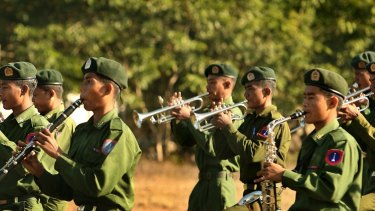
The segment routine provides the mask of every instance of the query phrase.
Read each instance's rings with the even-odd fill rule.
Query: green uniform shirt
[[[35,107],[31,106],[19,115],[16,117],[12,114],[7,117],[0,125],[0,129],[3,133],[10,141],[15,143],[14,145],[9,143],[8,145],[0,145],[1,148],[6,147],[6,151],[11,151],[9,146],[15,146],[19,140],[25,141],[28,134],[32,132],[38,131],[48,125],[48,121],[40,115]],[[35,184],[33,176],[31,174],[27,174],[22,165],[18,165],[14,170],[10,171],[6,177],[0,182],[0,199],[6,199],[18,196],[26,195],[31,194],[36,194],[40,193],[39,187]],[[43,151],[38,154],[42,155]],[[7,160],[11,157],[8,153],[9,156]]]
[[[60,148],[66,153],[68,152],[70,145],[70,141],[73,133],[75,129],[76,125],[73,119],[69,117],[67,117],[62,124],[55,129],[55,137],[57,141]],[[62,104],[45,115],[45,116],[50,123],[51,123],[59,117],[64,111],[64,105]],[[46,165],[43,165],[45,169],[52,173],[57,173],[54,168],[55,160],[55,159],[51,157],[47,154],[45,154],[39,159],[45,161]]]
[[[356,133],[357,128],[353,127],[350,126],[350,123],[343,125],[341,126],[350,133],[357,141],[361,147],[363,151],[367,153],[373,154],[375,153],[370,150],[368,152],[367,147],[366,140],[361,140],[363,139],[359,137],[361,136],[357,136],[357,131]],[[364,114],[363,115],[371,125],[375,126],[375,102],[372,98],[368,98],[369,102],[369,107],[360,113]],[[365,165],[370,165],[372,164],[367,162],[367,161],[371,161],[366,159],[365,160]]]
[[[197,131],[190,120],[177,121],[173,120],[171,124],[172,126],[172,131],[176,142],[183,146],[195,146],[195,161],[199,169],[200,179],[194,188],[189,198],[189,205],[188,210],[211,210],[215,211],[224,209],[235,204],[236,189],[234,181],[232,177],[227,177],[231,172],[235,172],[239,170],[238,158],[232,155],[222,159],[217,157],[213,147],[213,139],[222,139],[223,137],[220,130],[216,129],[212,129],[204,132]],[[238,107],[231,110],[233,114],[240,116],[244,115]],[[226,106],[234,103],[231,97],[223,101]],[[237,127],[242,123],[242,120],[235,120],[234,123]],[[202,112],[208,112],[210,108],[206,108]]]
[[[73,119],[69,117],[67,117],[62,124],[55,129],[54,134],[60,148],[66,153],[68,152],[70,145],[70,141],[73,133],[75,129],[76,125]],[[57,199],[43,195],[41,197],[44,211],[49,211],[47,210],[56,211],[65,210],[66,204],[67,206],[67,201]],[[40,159],[44,164],[44,168],[48,171],[53,174],[57,174],[57,171],[53,168],[56,160],[48,155],[49,154],[44,153]],[[63,103],[61,105],[50,111],[45,116],[50,123],[51,123],[55,120],[65,111]]]
[[[246,115],[244,122],[238,129],[232,125],[222,130],[224,136],[224,140],[219,140],[215,139],[215,149],[220,155],[233,153],[240,156],[240,180],[245,184],[252,184],[254,179],[258,178],[256,174],[262,167],[263,162],[265,158],[265,147],[264,142],[266,139],[267,125],[273,120],[281,118],[282,116],[277,110],[276,106],[270,105],[265,108],[261,113],[257,114],[254,112]],[[291,138],[289,126],[286,122],[275,127],[274,132],[276,145],[278,149],[277,156],[277,163],[284,166],[290,143]]]
[[[296,201],[289,210],[358,210],[361,196],[362,180],[362,173],[363,161],[361,155],[361,150],[355,139],[340,126],[336,118],[318,131],[313,131],[306,139],[302,145],[296,169],[297,173],[286,169],[283,175],[282,182],[284,185],[296,191]]]
[[[117,208],[123,210],[129,210],[133,207],[134,201],[134,188],[133,177],[135,168],[142,154],[135,137],[130,129],[117,115],[117,110],[112,110],[103,116],[100,121],[94,124],[92,117],[88,122],[78,125],[72,137],[71,144],[68,154],[63,154],[56,160],[55,167],[59,174],[54,176],[46,171],[40,178],[36,180],[44,193],[62,199],[69,200],[73,199],[77,205],[89,205],[98,206],[104,209]]]
[[[216,157],[215,152],[213,146],[213,137],[222,140],[221,132],[216,129],[203,132],[196,130],[190,120],[185,120],[183,121],[172,121],[172,131],[176,142],[184,146],[192,146],[196,145],[195,154],[195,161],[200,171],[216,171],[224,171],[235,172],[239,170],[239,166],[237,160],[233,155],[228,159],[223,160]],[[242,116],[242,112],[239,108],[235,108],[231,110],[233,114],[236,114]],[[223,102],[225,105],[234,104],[231,97]],[[234,125],[238,127],[243,121],[236,120]],[[207,108],[202,111],[204,112],[208,112],[210,108]]]
[[[366,156],[364,160],[365,164],[365,167],[363,171],[365,181],[363,185],[363,192],[362,190],[363,195],[370,193],[375,193],[375,172],[375,157],[375,127],[366,119],[364,115],[359,114],[359,116],[353,120],[352,120],[350,124],[344,127],[349,133],[358,139],[355,140],[361,140],[365,144],[367,148],[366,152]],[[375,123],[375,119],[374,121],[373,123]]]

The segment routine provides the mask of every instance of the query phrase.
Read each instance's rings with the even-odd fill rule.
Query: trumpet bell
[[[136,111],[133,111],[133,118],[135,125],[139,128],[141,128],[144,117],[145,119],[144,115],[141,114]]]

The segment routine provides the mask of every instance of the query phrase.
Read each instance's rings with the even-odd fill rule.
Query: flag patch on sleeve
[[[331,149],[327,151],[325,159],[326,163],[327,163],[332,166],[336,165],[342,162],[344,154],[345,153],[341,150],[337,149]]]
[[[267,139],[268,134],[268,130],[267,126],[266,126],[262,128],[257,134],[258,137],[263,139]]]
[[[110,139],[106,139],[103,143],[101,148],[101,152],[106,155],[107,155],[111,152],[115,145],[116,145],[117,141],[115,141]]]
[[[30,143],[30,142],[35,140],[36,134],[37,133],[31,132],[33,133],[29,133],[26,138],[26,142],[27,144]]]

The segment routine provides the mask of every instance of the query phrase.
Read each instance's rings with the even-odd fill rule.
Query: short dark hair
[[[32,98],[34,91],[37,86],[37,80],[35,79],[27,79],[25,80],[16,80],[15,83],[17,86],[22,88],[22,86],[28,86],[29,88],[29,93]]]
[[[54,90],[56,94],[57,98],[62,99],[63,93],[64,91],[62,86],[60,85],[41,85],[37,87],[45,91]]]

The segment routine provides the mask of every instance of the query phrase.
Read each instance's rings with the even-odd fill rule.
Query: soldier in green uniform
[[[295,171],[288,170],[278,164],[272,163],[265,163],[263,170],[257,173],[264,176],[256,180],[261,181],[266,179],[278,182],[282,182],[283,185],[296,191],[296,200],[289,210],[358,210],[360,205],[360,201],[362,185],[362,176],[363,160],[361,156],[361,150],[357,142],[349,133],[339,126],[337,118],[337,112],[343,102],[348,91],[348,85],[344,78],[338,74],[321,68],[315,68],[306,72],[304,76],[304,81],[306,85],[304,92],[303,108],[306,113],[304,122],[315,125],[315,130],[309,134],[303,142]]]
[[[27,135],[43,128],[48,124],[48,121],[38,113],[32,102],[33,92],[37,84],[36,77],[37,71],[33,64],[26,62],[15,62],[4,65],[0,69],[0,78],[1,82],[0,89],[0,97],[3,103],[4,109],[12,110],[12,114],[5,119],[0,125],[0,129],[9,140],[15,143],[1,144],[0,148],[7,147],[7,157],[10,158],[9,152],[15,150],[17,141],[26,141]],[[18,165],[15,169],[10,171],[0,182],[0,210],[42,210],[42,206],[39,201],[40,188],[35,183],[32,175],[23,170],[22,165]]]
[[[214,137],[218,139],[222,138],[221,132],[215,129],[202,132],[194,128],[192,121],[190,120],[191,108],[188,104],[174,110],[171,114],[177,118],[171,122],[175,141],[183,146],[191,147],[195,145],[195,161],[199,169],[199,180],[189,197],[189,202],[188,211],[219,211],[236,203],[236,189],[234,181],[231,174],[239,170],[237,158],[233,156],[223,159],[217,158],[212,147],[212,141]],[[233,103],[231,95],[238,75],[237,70],[226,64],[211,64],[205,70],[205,75],[207,79],[207,89],[211,103],[217,105],[222,103],[227,105]],[[176,93],[168,103],[171,105],[180,100],[181,96]],[[240,108],[235,108],[231,111],[239,116],[243,116]],[[210,105],[201,112],[209,112],[213,105]],[[236,120],[233,127],[238,127],[242,121]]]
[[[244,185],[244,189],[243,196],[257,190],[261,190],[261,185],[253,182],[256,178],[256,173],[261,169],[265,156],[265,147],[264,142],[267,138],[267,125],[273,120],[283,117],[277,110],[276,106],[272,104],[272,97],[276,87],[276,76],[274,70],[268,67],[254,66],[242,78],[241,83],[245,88],[245,97],[247,101],[248,110],[245,117],[244,122],[237,130],[230,120],[230,114],[221,113],[214,117],[213,124],[220,128],[225,140],[214,139],[215,152],[219,155],[240,155],[240,179]],[[278,149],[278,153],[277,161],[280,165],[284,166],[290,143],[291,137],[290,130],[286,122],[275,128],[275,141]],[[236,205],[228,209],[232,211],[237,210],[260,210],[259,200],[249,205]],[[277,197],[279,202],[276,206],[280,207],[280,195]]]
[[[374,125],[375,121],[359,111],[356,106],[351,105],[341,109],[340,116],[344,122],[343,127],[359,141],[366,147],[366,155],[364,159],[363,180],[362,198],[361,197],[360,210],[362,211],[375,209],[375,144],[375,129]],[[375,90],[375,62],[367,64],[367,69],[370,75],[371,86],[371,91],[374,92]],[[373,95],[369,97],[370,103],[370,107],[374,97]],[[374,110],[371,109],[371,114],[374,115]]]
[[[53,135],[46,129],[36,134],[36,144],[42,148],[47,154],[56,159],[55,169],[59,174],[52,174],[45,170],[33,155],[23,162],[24,166],[36,177],[36,181],[43,192],[53,197],[65,200],[73,200],[79,206],[79,210],[131,210],[134,203],[134,184],[133,179],[135,168],[141,156],[141,152],[136,139],[130,129],[118,116],[118,112],[116,108],[116,101],[120,96],[121,91],[127,87],[127,75],[123,66],[115,61],[101,57],[97,58],[91,56],[81,68],[84,75],[80,96],[86,110],[94,112],[92,117],[88,121],[77,126],[73,134],[69,151],[65,153],[58,145]]]
[[[49,122],[53,122],[59,116],[63,113],[64,109],[63,98],[63,78],[60,72],[56,70],[50,69],[45,69],[37,72],[36,78],[38,83],[33,96],[33,101],[36,108],[38,109],[39,113],[46,117]],[[57,141],[59,146],[64,153],[67,153],[70,146],[70,141],[76,125],[73,119],[68,116],[64,121],[55,131],[55,138]],[[43,205],[44,211],[63,211],[67,205],[67,201],[61,200],[51,197],[40,197]],[[39,159],[44,161],[48,165],[44,165],[44,168],[53,174],[57,174],[57,172],[54,168],[55,160],[47,154],[43,154],[43,156]]]
[[[352,68],[355,73],[355,82],[358,86],[357,90],[353,90],[356,91],[361,90],[369,87],[371,83],[370,80],[370,73],[366,69],[366,65],[367,65],[375,60],[375,52],[371,51],[366,51],[359,54],[352,58],[351,63]],[[368,98],[369,102],[368,108],[362,111],[363,116],[372,124],[375,124],[375,102],[373,98]],[[368,152],[365,142],[355,135],[355,131],[351,131],[351,128],[347,128],[343,124],[343,128],[349,132],[358,142],[364,152]],[[367,169],[368,163],[366,158],[364,161],[364,170]],[[364,187],[366,187],[366,183],[367,179],[364,178],[363,182]],[[363,92],[363,94],[367,94],[370,90]],[[345,107],[343,107],[343,112],[348,109]],[[365,174],[362,176],[367,177],[367,175]],[[344,117],[341,121],[345,121]]]

